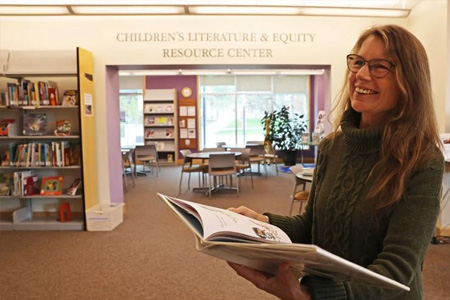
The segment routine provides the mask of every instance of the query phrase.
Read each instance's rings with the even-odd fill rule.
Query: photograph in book
[[[270,274],[276,274],[279,266],[282,262],[289,262],[293,273],[300,278],[306,274],[331,278],[343,281],[347,281],[390,289],[404,290],[409,291],[409,287],[335,255],[315,245],[309,244],[300,244],[292,243],[287,235],[278,227],[246,217],[228,210],[183,200],[157,193],[158,197],[171,209],[190,230],[194,234],[197,250],[205,254]]]

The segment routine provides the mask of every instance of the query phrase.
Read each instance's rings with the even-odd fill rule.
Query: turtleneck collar
[[[374,153],[380,151],[383,129],[379,127],[360,129],[359,127],[361,115],[355,111],[351,108],[344,112],[343,118],[341,122],[341,128],[345,138],[348,147],[354,152],[361,154],[367,154]]]

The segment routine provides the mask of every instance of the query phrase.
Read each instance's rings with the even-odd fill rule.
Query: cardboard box
[[[111,231],[121,223],[123,222],[123,203],[112,203],[110,204],[100,204],[95,206],[91,208],[86,211],[86,215],[87,231]]]

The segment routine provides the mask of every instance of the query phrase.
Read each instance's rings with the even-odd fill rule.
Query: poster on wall
[[[195,106],[188,106],[187,113],[188,116],[195,116],[196,114]]]
[[[180,116],[187,116],[188,112],[187,107],[185,106],[180,106]]]
[[[93,116],[93,108],[92,95],[87,93],[84,93],[84,96],[85,116]]]
[[[188,130],[186,129],[180,129],[180,138],[185,139],[188,137]]]
[[[195,124],[195,119],[193,118],[189,118],[188,121],[188,126],[186,127],[190,128],[194,128],[196,127]]]

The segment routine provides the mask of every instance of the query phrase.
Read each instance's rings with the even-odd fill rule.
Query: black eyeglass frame
[[[370,60],[365,60],[362,56],[355,54],[349,54],[346,56],[347,60],[347,66],[350,72],[355,73],[356,73],[361,69],[367,64],[369,69],[370,74],[377,78],[382,78],[388,75],[392,70],[395,66],[395,64],[389,60],[378,58]],[[386,74],[380,75],[382,76],[377,76],[374,71],[374,67],[371,67],[371,63],[375,61],[380,61],[387,62],[390,66],[387,70]],[[355,57],[361,60],[363,63],[359,69],[355,71],[350,68],[349,62],[351,61],[350,57]]]

